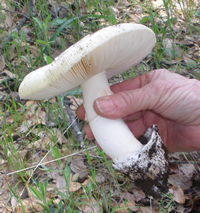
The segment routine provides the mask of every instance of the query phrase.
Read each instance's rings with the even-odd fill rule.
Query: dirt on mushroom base
[[[156,125],[152,125],[152,127],[148,128],[144,135],[148,142],[142,149],[134,153],[132,153],[125,157],[127,158],[125,162],[123,159],[123,163],[114,160],[113,167],[123,173],[124,173],[130,177],[130,179],[134,180],[135,184],[139,187],[144,191],[146,195],[150,195],[156,198],[161,198],[161,193],[165,193],[168,191],[168,187],[167,182],[168,184],[169,169],[168,156],[168,152],[158,132],[158,129]]]

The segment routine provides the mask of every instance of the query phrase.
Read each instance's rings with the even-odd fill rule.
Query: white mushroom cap
[[[141,61],[150,52],[154,45],[156,40],[153,31],[143,25],[137,24],[122,24],[111,26],[102,29],[93,34],[87,36],[66,50],[61,54],[50,64],[40,68],[32,72],[25,77],[19,88],[19,94],[21,99],[32,99],[39,100],[53,97],[62,93],[73,89],[83,83],[88,79],[104,70],[108,78],[125,71]]]

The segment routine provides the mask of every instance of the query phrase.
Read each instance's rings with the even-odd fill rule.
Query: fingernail
[[[96,101],[97,106],[101,113],[108,113],[114,110],[114,105],[110,98],[108,97],[104,97],[102,98],[98,98]]]

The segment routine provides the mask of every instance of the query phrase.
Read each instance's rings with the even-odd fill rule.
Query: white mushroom
[[[134,156],[137,150],[141,150],[143,146],[132,134],[122,119],[118,119],[114,120],[101,117],[97,115],[93,107],[94,100],[99,97],[112,94],[107,79],[123,72],[129,69],[138,63],[150,53],[156,41],[153,31],[143,25],[137,24],[129,24],[125,23],[101,29],[95,33],[85,37],[58,56],[52,63],[32,72],[25,77],[19,88],[19,94],[21,99],[30,99],[39,100],[53,97],[62,93],[73,89],[80,85],[82,90],[87,119],[94,135],[98,143],[107,155],[110,156],[116,165],[120,162],[120,166],[127,161],[127,157]]]

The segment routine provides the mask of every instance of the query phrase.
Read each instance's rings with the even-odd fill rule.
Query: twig
[[[74,116],[70,107],[71,103],[71,101],[65,100],[64,101],[64,105],[69,116],[70,121],[72,124],[73,129],[77,137],[78,141],[80,145],[80,148],[83,149],[85,148],[83,139],[82,132],[80,130],[78,125],[76,121],[72,123],[72,121],[76,120]]]

